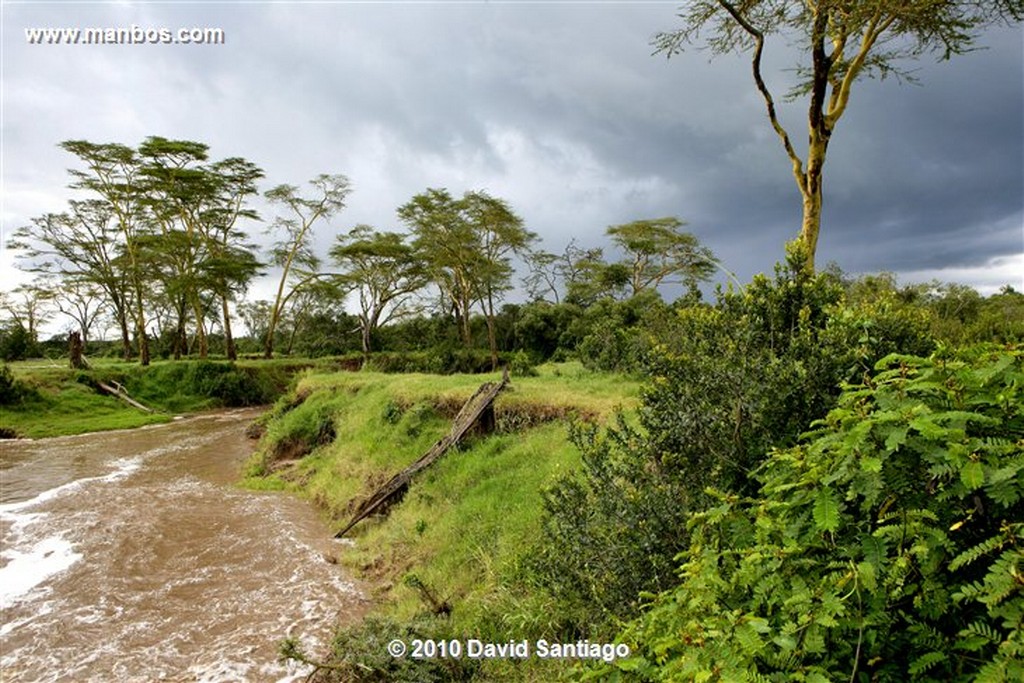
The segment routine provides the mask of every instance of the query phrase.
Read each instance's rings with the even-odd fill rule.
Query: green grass
[[[246,362],[158,361],[147,367],[106,359],[98,359],[88,371],[76,371],[52,362],[35,360],[9,364],[13,377],[30,391],[21,400],[0,406],[0,429],[22,437],[37,438],[135,427],[168,421],[176,414],[191,413],[226,406],[268,404],[286,390],[293,374],[310,364],[294,361]],[[156,411],[147,413],[99,390],[98,385],[101,381],[108,384],[116,382],[126,387],[131,397]]]
[[[417,476],[403,500],[392,507],[387,516],[363,520],[348,533],[355,546],[339,552],[339,560],[377,587],[377,615],[409,624],[427,609],[418,591],[408,583],[413,576],[453,607],[448,625],[458,635],[499,641],[557,633],[561,623],[543,595],[524,585],[528,552],[541,532],[542,490],[580,465],[580,454],[568,440],[568,420],[574,416],[603,423],[618,409],[632,411],[638,403],[639,384],[622,376],[592,373],[573,363],[541,367],[538,377],[516,378],[495,404],[498,432],[471,440],[458,450],[453,450]],[[250,464],[249,485],[284,487],[315,499],[338,529],[349,519],[357,502],[421,455],[450,428],[452,415],[483,381],[499,379],[499,375],[394,375],[369,372],[325,374],[310,372],[300,378],[294,391],[280,400],[268,418],[261,449]],[[483,675],[504,678],[504,669],[515,668],[514,678],[525,674],[522,666],[498,662],[485,664]],[[316,446],[312,435],[323,433],[324,420],[330,420],[335,440]],[[538,681],[550,677],[532,670]]]
[[[34,378],[27,383],[36,390],[36,395],[27,398],[19,404],[0,407],[0,427],[13,430],[19,437],[38,438],[98,431],[129,428],[169,421],[172,415],[159,413],[148,414],[127,405],[114,397],[99,394],[94,389],[70,379],[70,371],[67,376],[61,377],[50,374],[45,378]]]

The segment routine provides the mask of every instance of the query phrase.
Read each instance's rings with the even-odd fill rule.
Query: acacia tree
[[[799,241],[806,253],[806,269],[812,272],[821,223],[823,175],[829,142],[838,121],[846,112],[854,82],[865,76],[909,75],[899,67],[899,60],[936,52],[943,60],[970,50],[981,31],[994,24],[1016,22],[1024,16],[1024,0],[753,0],[695,0],[680,10],[684,28],[658,34],[653,41],[658,51],[671,56],[708,31],[707,43],[714,55],[750,49],[754,82],[766,106],[768,118],[789,159],[802,202],[803,218]],[[789,95],[807,98],[808,145],[802,157],[778,118],[774,97],[762,77],[762,56],[767,38],[798,41],[806,60],[797,68],[802,80]]]
[[[461,199],[454,199],[446,189],[428,189],[398,209],[398,216],[410,226],[416,237],[413,245],[421,255],[433,281],[437,283],[454,311],[462,340],[467,349],[472,346],[470,317],[473,305],[479,303],[486,319],[492,364],[497,367],[497,349],[495,329],[495,304],[509,287],[512,271],[510,260],[512,254],[525,252],[537,236],[524,228],[521,220],[504,201],[493,197],[484,192],[466,192]]]
[[[272,253],[274,263],[283,269],[272,308],[264,348],[264,357],[269,359],[273,357],[274,334],[285,306],[298,289],[316,279],[314,275],[308,275],[289,285],[295,266],[312,271],[317,268],[319,261],[311,249],[312,228],[317,221],[329,218],[345,207],[344,201],[351,190],[347,176],[321,174],[309,182],[315,190],[314,196],[308,198],[300,196],[298,187],[290,185],[280,185],[264,194],[268,200],[287,209],[286,215],[277,217],[270,229],[284,232],[284,238],[275,244]]]
[[[71,169],[69,173],[74,180],[69,187],[94,193],[97,200],[105,204],[119,233],[129,300],[127,308],[131,314],[141,365],[149,365],[150,353],[146,323],[145,301],[147,294],[147,284],[144,275],[145,265],[140,245],[148,229],[144,190],[144,180],[141,176],[139,156],[135,150],[122,144],[112,143],[99,144],[81,140],[70,140],[61,143],[60,147],[74,155],[85,164],[87,170]]]
[[[369,225],[358,225],[346,235],[338,236],[336,244],[330,251],[331,258],[343,271],[336,277],[343,288],[354,290],[358,296],[362,352],[369,355],[373,334],[380,326],[415,311],[409,304],[412,296],[427,284],[426,270],[414,250],[406,241],[406,236],[395,232],[377,232]]]
[[[463,344],[468,348],[472,346],[470,312],[477,292],[475,272],[481,261],[478,246],[472,229],[463,212],[461,203],[453,198],[447,189],[430,189],[415,196],[398,210],[399,218],[410,226],[415,236],[414,247],[420,254],[432,280],[440,289],[445,300],[451,305]]]
[[[586,308],[603,299],[609,298],[618,299],[624,297],[630,282],[630,268],[623,263],[607,263],[602,248],[574,249],[571,253],[567,248],[563,270],[566,278],[566,302]]]
[[[70,200],[68,211],[60,214],[50,213],[34,219],[30,225],[18,228],[9,247],[24,250],[21,267],[26,271],[53,275],[66,282],[96,285],[102,291],[119,330],[125,360],[130,360],[132,353],[130,333],[132,292],[129,283],[126,258],[114,214],[108,203],[99,199]]]
[[[620,248],[626,252],[628,261],[622,265],[628,267],[631,292],[634,296],[647,289],[656,289],[660,284],[673,282],[684,284],[690,291],[694,290],[699,282],[707,279],[713,270],[714,256],[708,248],[702,246],[693,234],[680,230],[686,224],[674,216],[664,218],[640,220],[625,224],[610,226],[606,232]]]
[[[216,183],[212,205],[203,212],[200,225],[210,253],[208,268],[214,290],[221,302],[222,327],[225,339],[225,353],[230,360],[237,359],[237,350],[232,332],[230,303],[233,298],[246,290],[252,279],[260,273],[261,264],[255,256],[256,246],[246,242],[248,236],[237,227],[240,219],[259,220],[258,214],[247,205],[248,198],[257,194],[256,181],[264,176],[262,169],[242,158],[233,157],[215,163],[208,169]]]
[[[104,298],[104,292],[99,286],[87,280],[65,278],[51,287],[54,294],[54,302],[58,310],[63,314],[72,319],[77,326],[83,348],[90,339],[90,332],[94,325],[109,307]]]
[[[16,324],[26,331],[30,345],[38,342],[39,327],[53,317],[53,312],[51,308],[55,291],[35,283],[21,284],[10,292],[0,292],[0,309],[6,312]]]
[[[526,257],[529,273],[522,282],[530,301],[537,302],[547,301],[546,297],[550,292],[554,305],[560,303],[560,295],[558,285],[559,278],[558,274],[559,256],[553,253],[542,250],[536,250],[529,253]]]
[[[527,252],[531,243],[537,239],[537,235],[525,229],[522,219],[515,214],[507,203],[484,192],[468,192],[462,200],[469,220],[477,236],[482,262],[477,273],[478,289],[477,298],[485,316],[492,369],[498,368],[495,303],[504,292],[511,288],[511,277],[513,273],[510,257],[514,254],[523,254]]]
[[[208,145],[201,143],[152,136],[139,146],[142,174],[146,179],[144,203],[161,231],[144,241],[152,262],[160,266],[155,270],[161,274],[167,296],[176,314],[173,350],[176,359],[187,352],[187,312],[191,309],[201,358],[207,358],[208,348],[202,293],[206,271],[204,262],[207,252],[200,227],[202,209],[215,188],[212,178],[200,165],[208,159]]]

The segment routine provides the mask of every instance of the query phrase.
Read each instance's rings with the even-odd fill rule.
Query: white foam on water
[[[111,472],[105,475],[83,478],[72,481],[42,492],[31,499],[14,503],[0,504],[0,516],[15,521],[14,513],[39,505],[69,492],[73,491],[90,482],[114,482],[125,478],[141,467],[142,461],[141,457],[123,458],[113,462],[115,469]]]
[[[0,569],[0,609],[4,609],[23,599],[38,586],[53,576],[68,569],[83,557],[82,553],[75,552],[73,544],[60,534],[34,538],[25,531],[48,517],[48,513],[26,511],[32,508],[69,494],[90,483],[112,483],[126,478],[141,467],[143,461],[139,456],[114,460],[112,471],[106,474],[78,479],[44,491],[28,500],[0,505],[0,518],[11,524],[4,540],[4,548],[0,555],[6,561]],[[0,634],[5,634],[15,627],[7,624]]]
[[[37,543],[27,552],[12,549],[4,550],[0,555],[10,561],[0,571],[0,609],[5,609],[30,592],[37,586],[52,576],[66,570],[82,558],[81,554],[74,551],[71,543],[60,536],[51,536]]]
[[[0,627],[0,637],[4,637],[16,629],[53,613],[54,609],[51,603],[48,600],[36,608],[33,615],[2,624]],[[6,661],[11,658],[5,656],[3,660],[0,660],[0,670],[7,668]]]

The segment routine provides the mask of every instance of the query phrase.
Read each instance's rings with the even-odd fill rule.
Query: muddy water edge
[[[338,565],[328,561],[343,549],[309,503],[285,494],[247,491],[235,486],[241,465],[254,446],[243,433],[258,411],[244,410],[205,414],[158,426],[33,441],[0,441],[0,679],[9,683],[35,681],[285,681],[301,679],[307,671],[277,661],[278,646],[285,637],[298,638],[308,652],[326,648],[336,624],[356,621],[367,609],[360,590]]]

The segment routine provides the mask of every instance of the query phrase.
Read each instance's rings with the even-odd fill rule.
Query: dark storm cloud
[[[834,245],[854,270],[910,270],[939,268],[945,265],[980,265],[999,255],[1022,251],[1022,205],[1024,201],[1024,68],[1020,59],[1021,39],[1019,31],[1000,31],[987,37],[993,49],[976,52],[943,64],[924,64],[920,70],[920,86],[899,86],[893,83],[865,83],[865,97],[851,113],[851,130],[839,131],[833,151],[829,218],[836,225]]]
[[[602,245],[605,226],[644,217],[678,215],[742,278],[769,269],[800,226],[799,199],[784,152],[769,127],[743,55],[715,59],[695,49],[669,60],[651,55],[650,37],[677,24],[672,4],[480,4],[280,4],[4,6],[4,77],[5,229],[13,228],[64,199],[66,155],[54,146],[65,138],[134,143],[152,134],[205,140],[215,156],[244,155],[268,170],[267,185],[302,182],[320,172],[346,172],[355,186],[347,210],[319,238],[324,249],[334,233],[358,222],[396,228],[395,208],[426,187],[484,188],[507,199],[555,252],[573,236],[584,244]],[[867,81],[859,84],[834,136],[826,173],[826,207],[820,254],[852,271],[928,271],[957,266],[982,266],[993,257],[1021,253],[1022,155],[1021,33],[1019,29],[994,32],[981,41],[992,49],[960,57],[947,64],[920,63],[921,87]],[[228,44],[204,47],[112,46],[103,48],[26,46],[22,34],[24,26],[127,25],[224,27]],[[769,82],[781,95],[791,83],[795,54],[773,44],[768,54]],[[782,105],[784,120],[798,146],[805,137],[803,104]]]

